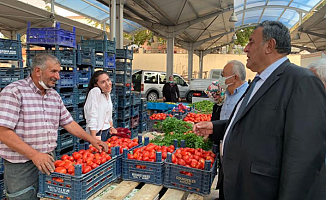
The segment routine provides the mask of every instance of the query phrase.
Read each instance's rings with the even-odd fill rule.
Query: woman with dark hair
[[[112,112],[113,107],[110,95],[112,88],[112,83],[109,77],[108,72],[102,71],[96,71],[92,76],[89,82],[87,91],[86,95],[86,99],[84,107],[84,114],[86,121],[86,131],[94,137],[106,142],[110,135],[110,134],[114,134],[118,131],[113,127]]]
[[[181,101],[179,90],[177,84],[175,84],[173,76],[169,76],[169,80],[163,87],[162,93],[163,95],[163,101],[166,102],[174,102]]]

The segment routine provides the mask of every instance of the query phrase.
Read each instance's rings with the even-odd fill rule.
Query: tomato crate
[[[40,46],[54,46],[56,45],[76,48],[76,41],[75,28],[74,26],[72,31],[61,29],[60,28],[60,22],[56,22],[56,26],[54,27],[40,28],[33,28],[29,27],[31,26],[30,22],[28,22],[26,34],[26,43],[29,44],[36,44]]]
[[[139,116],[135,116],[137,117],[132,117],[130,120],[130,128],[134,129],[134,128],[139,127],[138,126],[139,124]],[[137,132],[138,130],[138,128],[137,128]]]
[[[83,65],[94,66],[95,64],[95,53],[94,49],[93,51],[87,51],[79,50],[78,48],[77,52],[76,63],[78,65]]]
[[[139,115],[139,107],[137,106],[131,106],[131,117],[135,117],[135,116]]]
[[[79,139],[78,141],[77,139],[76,146],[76,150],[78,151],[82,149],[84,149],[84,150],[89,148],[89,142],[85,141],[86,140]]]
[[[131,85],[127,86],[123,85],[121,86],[117,84],[116,85],[116,94],[119,96],[126,96],[131,94]]]
[[[119,98],[118,99],[118,107],[123,108],[131,106],[131,100],[130,95],[129,97]]]
[[[77,70],[76,83],[77,85],[81,85],[88,84],[91,77],[91,69],[89,66],[88,68],[84,68]]]
[[[0,67],[0,87],[2,88],[13,82],[17,81],[22,78],[23,69],[21,68],[15,68],[14,66],[12,67]]]
[[[132,60],[133,58],[133,50],[130,50],[126,48],[122,49],[116,49],[116,59],[128,59]]]
[[[148,131],[154,131],[158,129],[156,127],[155,129],[155,125],[164,121],[165,120],[149,120],[148,123]]]
[[[75,147],[73,143],[72,145],[67,147],[63,149],[57,148],[55,150],[55,160],[60,159],[62,155],[66,154],[70,156],[71,156],[74,151],[75,151]]]
[[[56,87],[59,88],[70,88],[75,86],[76,85],[74,75],[77,72],[74,70],[72,71],[60,71],[60,78],[57,82]]]
[[[123,120],[120,120],[118,117],[118,127],[129,128],[130,128],[130,118],[127,118]]]
[[[140,121],[138,128],[138,132],[141,133],[148,130],[147,121],[142,121],[141,123]]]
[[[59,93],[65,106],[68,107],[73,107],[74,105],[74,93],[70,92],[61,92],[63,93]]]
[[[105,34],[103,40],[83,40],[83,37],[81,37],[81,50],[95,50],[95,52],[108,52],[114,54],[116,53],[116,49],[115,44],[117,42],[113,41],[107,40],[107,36]]]
[[[205,165],[204,170],[192,168],[172,163],[172,154],[168,152],[167,158],[164,165],[165,169],[164,186],[168,188],[172,188],[187,191],[201,195],[206,195],[210,194],[211,188],[212,183],[217,173],[217,164],[218,160],[217,149],[217,145],[214,145],[213,150],[216,156],[214,163],[211,168],[211,161],[207,160],[205,161]]]
[[[85,200],[105,186],[110,183],[117,179],[116,173],[117,167],[116,160],[117,158],[113,152],[112,159],[85,174],[82,174],[82,165],[75,165],[75,176],[64,174],[57,173],[55,172],[50,175],[39,173],[39,190],[38,197],[41,198],[66,199],[77,200]]]
[[[96,54],[95,57],[95,62],[94,67],[99,68],[115,68],[115,54],[109,54],[105,52],[106,53],[100,54]]]
[[[118,119],[120,120],[124,120],[129,119],[131,115],[131,111],[130,107],[125,107],[127,108],[119,108],[118,111]]]
[[[35,56],[39,54],[44,53],[50,54],[56,56],[60,62],[61,66],[64,67],[75,67],[76,65],[76,51],[74,50],[26,50],[27,56],[27,61],[26,65],[29,67],[33,66],[32,65],[32,61]]]
[[[63,149],[70,146],[74,145],[76,141],[77,140],[75,136],[71,134],[64,129],[60,129],[62,130],[58,130],[57,145],[57,149]]]
[[[0,60],[22,60],[22,48],[20,40],[20,36],[18,33],[17,38],[17,40],[4,39],[0,38]]]

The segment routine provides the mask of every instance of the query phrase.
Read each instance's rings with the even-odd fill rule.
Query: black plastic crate
[[[148,130],[147,121],[141,121],[143,122],[139,122],[138,131],[140,133],[141,133]]]
[[[136,128],[132,128],[131,131],[131,139],[136,138],[138,135],[138,131],[139,131],[138,127],[134,127]]]
[[[139,106],[140,112],[148,111],[147,110],[147,100],[145,99],[141,99],[140,105]]]
[[[75,27],[73,27],[72,31],[64,30],[65,29],[60,29],[60,22],[56,22],[56,26],[54,27],[38,28],[31,28],[30,26],[30,22],[28,22],[26,34],[26,43],[29,44],[36,44],[40,46],[57,46],[55,45],[70,47],[76,48],[76,44]]]
[[[83,40],[83,38],[81,38],[81,50],[88,51],[93,50],[94,48],[95,52],[106,52],[114,54],[116,53],[115,41],[113,41],[107,40],[107,36],[105,34],[103,40]]]
[[[74,93],[72,92],[63,92],[59,93],[65,106],[68,107],[73,107],[74,105]]]
[[[131,116],[131,111],[130,107],[125,107],[127,108],[118,108],[118,118],[119,120],[123,120],[123,121],[130,118]]]
[[[144,112],[139,111],[139,115],[140,119],[139,119],[142,123],[142,121],[146,121],[149,120],[149,116],[147,112],[146,111]]]
[[[120,85],[122,84],[116,84],[116,94],[119,96],[127,96],[131,94],[131,86],[125,86],[124,84]]]
[[[0,60],[22,60],[22,49],[19,33],[17,36],[17,40],[3,39],[0,38]]]
[[[64,129],[60,129],[59,131],[58,129],[57,146],[56,148],[58,151],[71,146],[75,144],[76,140],[77,140],[75,136],[71,134]]]
[[[135,116],[139,115],[139,107],[137,106],[131,106],[131,117],[135,117]]]
[[[0,67],[0,87],[2,88],[13,82],[17,81],[22,78],[24,69],[20,68],[10,67]]]
[[[118,119],[117,123],[117,127],[128,128],[130,128],[130,117],[129,119],[121,120]]]
[[[79,50],[77,51],[76,64],[79,65],[87,65],[94,66],[95,64],[95,53],[94,49],[93,51],[85,51]]]
[[[0,174],[3,174],[4,173],[4,169],[3,158],[0,157]]]
[[[122,49],[116,49],[116,59],[128,59],[132,60],[133,58],[133,50],[130,50],[126,48]]]
[[[131,95],[131,104],[134,106],[139,105],[141,102],[141,94],[140,93],[132,92]]]
[[[119,71],[126,71],[126,72],[131,74],[132,68],[132,63],[128,62],[116,62],[116,70]]]
[[[35,56],[39,54],[44,53],[50,54],[56,56],[60,62],[62,67],[75,67],[76,65],[76,51],[74,50],[26,50],[27,56],[27,61],[26,65],[29,67],[33,66],[32,65],[32,61]]]
[[[0,197],[1,199],[5,199],[6,197],[6,195],[4,183],[4,179],[2,178],[0,181]],[[0,175],[3,177],[3,174]]]
[[[73,143],[72,145],[67,147],[63,149],[57,148],[55,150],[55,160],[61,159],[61,156],[65,154],[69,155],[70,157],[75,150],[75,146]]]
[[[131,100],[130,96],[128,97],[120,98],[122,97],[116,99],[118,99],[118,107],[123,108],[131,106]]]

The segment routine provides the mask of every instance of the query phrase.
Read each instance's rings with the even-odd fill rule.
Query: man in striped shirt
[[[56,147],[57,132],[60,125],[70,133],[80,138],[90,142],[93,146],[100,150],[101,145],[106,152],[108,149],[107,145],[103,142],[94,138],[83,130],[72,118],[64,105],[60,96],[54,89],[56,81],[60,79],[59,74],[61,67],[59,60],[54,56],[47,54],[39,54],[33,60],[31,77],[24,79],[10,84],[1,91],[0,96],[0,155],[4,160],[5,174],[5,187],[7,194],[7,199],[37,199],[38,185],[38,171],[49,174],[54,171],[54,159],[50,155]]]

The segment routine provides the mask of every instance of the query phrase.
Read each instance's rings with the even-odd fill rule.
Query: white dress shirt
[[[112,122],[112,103],[111,99],[110,94],[106,95],[101,92],[100,88],[96,87],[93,87],[88,94],[87,99],[84,106],[84,115],[86,119],[86,130],[89,134],[91,129],[92,130],[96,130],[96,132],[110,128],[110,122]]]
[[[272,73],[285,61],[289,58],[285,57],[284,57],[280,59],[273,63],[268,67],[260,74],[257,74],[255,75],[260,77],[255,86],[247,103],[247,105],[258,90]],[[230,126],[233,122],[235,117],[236,116],[241,105],[243,100],[243,97],[240,102],[239,102],[233,115],[231,121],[228,126],[223,138],[221,152],[221,156],[223,156],[224,142],[226,137],[229,133]]]

